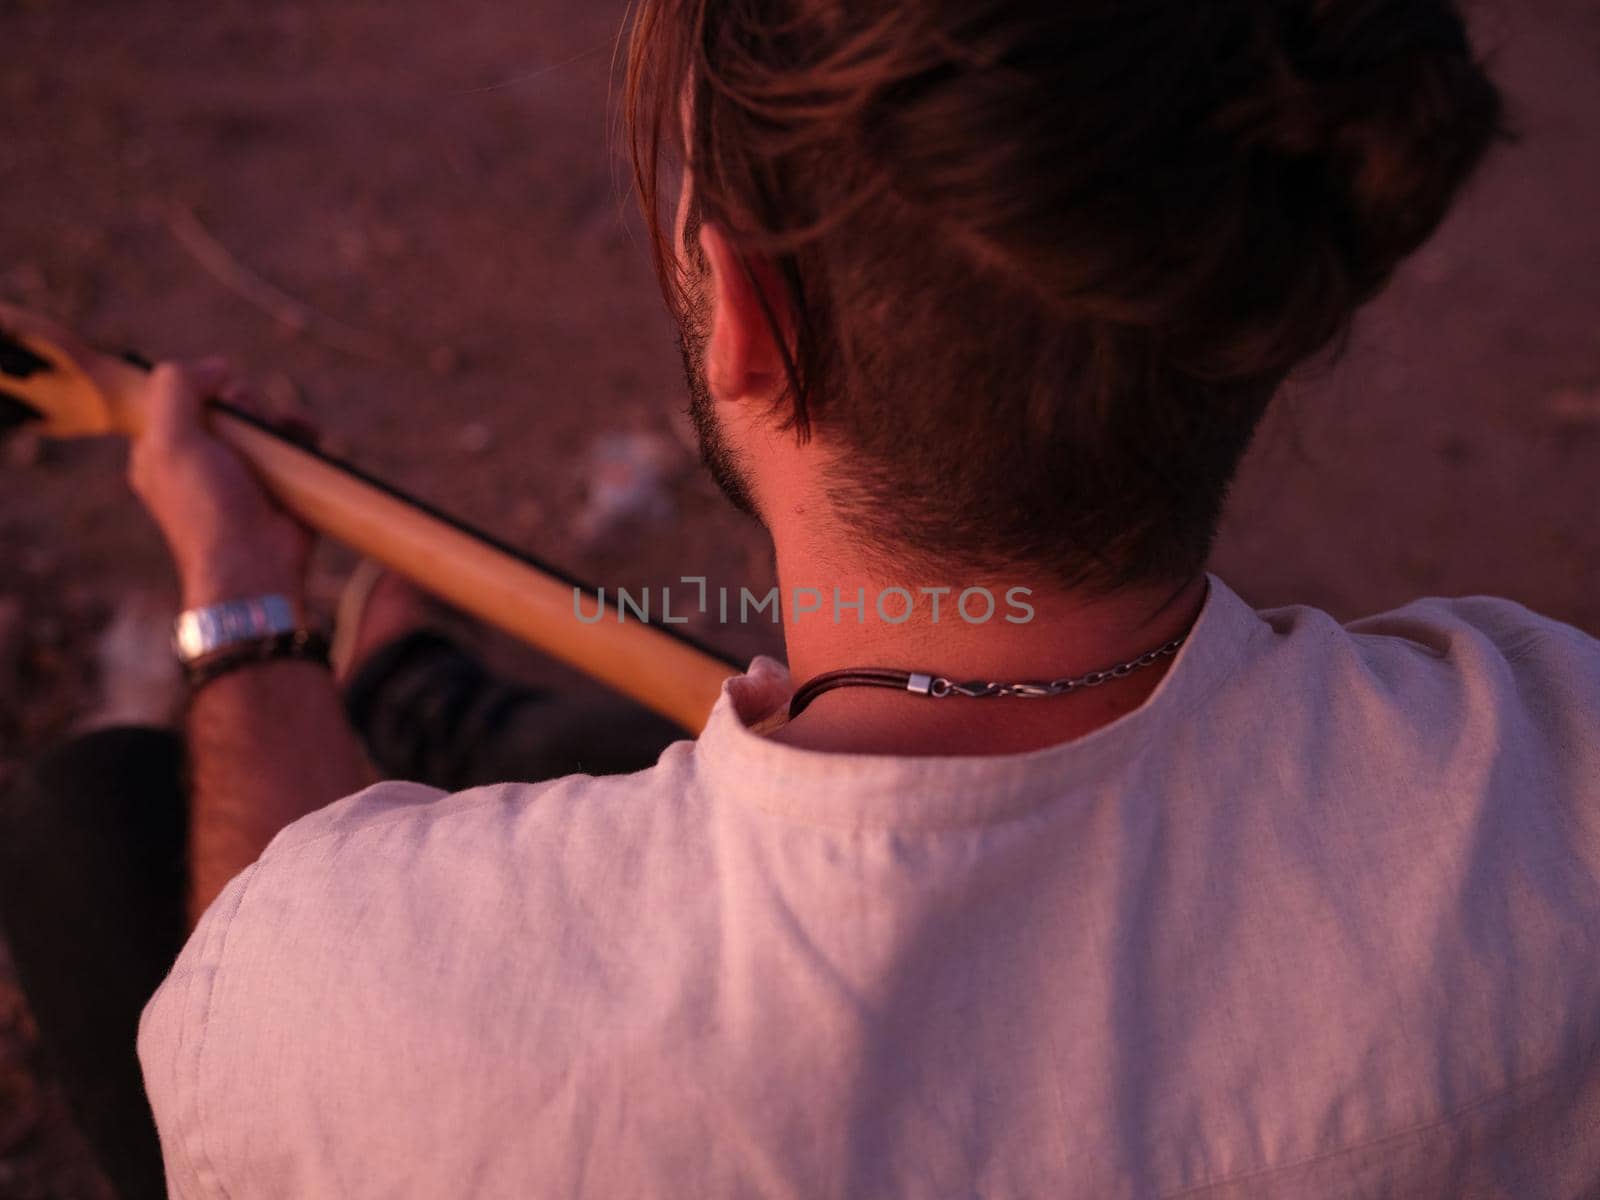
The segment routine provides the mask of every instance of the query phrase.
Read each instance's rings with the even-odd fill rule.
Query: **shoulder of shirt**
[[[1501,597],[1423,597],[1395,609],[1343,623],[1321,610],[1300,606],[1259,610],[1257,614],[1276,636],[1282,652],[1261,662],[1275,662],[1278,677],[1303,688],[1308,678],[1320,677],[1319,713],[1342,699],[1388,721],[1403,723],[1418,715],[1435,722],[1473,711],[1505,733],[1507,720],[1521,721],[1526,731],[1540,731],[1534,739],[1497,737],[1497,744],[1575,763],[1594,763],[1600,746],[1592,731],[1600,714],[1600,640],[1576,627]]]
[[[1290,605],[1254,610],[1254,615],[1279,637],[1295,637],[1307,641],[1352,639],[1370,648],[1387,647],[1419,651],[1438,659],[1448,659],[1453,649],[1471,642],[1511,662],[1550,651],[1575,657],[1577,665],[1600,665],[1600,640],[1576,627],[1536,612],[1513,600],[1481,594],[1459,597],[1423,597],[1396,608],[1342,623],[1325,611],[1307,605]]]
[[[1433,649],[1445,648],[1439,635],[1473,630],[1493,643],[1508,658],[1520,658],[1531,650],[1554,647],[1600,659],[1600,640],[1569,624],[1531,610],[1519,602],[1501,597],[1473,595],[1453,598],[1424,597],[1396,609],[1353,621],[1344,627],[1353,634],[1401,636]]]
[[[367,919],[372,905],[383,911],[387,922],[427,919],[449,925],[442,911],[470,904],[465,894],[474,889],[531,896],[535,906],[559,907],[570,874],[634,841],[641,842],[660,832],[659,823],[681,817],[681,800],[692,786],[693,744],[685,740],[668,747],[653,767],[626,776],[575,775],[537,783],[502,783],[451,793],[413,782],[383,781],[304,817],[279,832],[256,862],[234,879],[206,911],[147,1013],[179,1003],[176,980],[201,971],[257,972],[264,961],[274,964],[268,974],[279,983],[284,972],[316,975],[327,986],[313,960]],[[415,912],[396,905],[428,898]]]
[[[517,942],[524,965],[560,950],[559,930],[588,918],[569,902],[575,880],[594,879],[598,868],[616,868],[606,884],[619,893],[628,879],[627,848],[680,828],[692,784],[693,744],[685,741],[669,747],[654,767],[623,777],[572,776],[535,784],[506,783],[450,794],[414,783],[386,781],[292,823],[211,905],[143,1014],[138,1047],[176,1195],[223,1194],[223,1178],[260,1167],[248,1124],[291,1124],[326,1064],[373,1052],[373,1044],[334,1045],[320,1029],[343,1020],[358,1026],[382,1006],[385,1037],[415,1036],[417,1045],[430,1046],[440,1006],[467,1003],[475,980],[507,939]],[[200,1116],[201,1098],[221,1087],[237,1099],[224,1064],[267,1062],[253,1104]],[[397,962],[429,976],[431,986],[397,990],[391,986]],[[461,946],[477,938],[480,952],[460,957]]]
[[[1544,764],[1555,756],[1574,770],[1596,762],[1600,741],[1592,732],[1600,718],[1600,639],[1566,622],[1539,613],[1514,600],[1482,595],[1420,598],[1393,609],[1346,622],[1314,606],[1294,605],[1249,610],[1257,621],[1229,687],[1214,695],[1211,710],[1233,720],[1253,719],[1268,691],[1283,697],[1275,708],[1270,737],[1280,742],[1308,720],[1327,737],[1346,742],[1353,727],[1403,755],[1448,754],[1454,745],[1440,731],[1474,717],[1482,746]],[[1403,738],[1409,728],[1420,740]]]
[[[693,743],[686,740],[669,746],[655,765],[627,775],[607,776],[574,775],[538,782],[503,782],[451,793],[420,783],[394,780],[381,782],[296,820],[277,835],[260,858],[263,864],[299,853],[325,841],[411,836],[436,829],[462,835],[475,827],[487,829],[503,825],[507,819],[530,819],[557,822],[585,812],[604,819],[609,805],[677,794],[687,787],[692,774]]]

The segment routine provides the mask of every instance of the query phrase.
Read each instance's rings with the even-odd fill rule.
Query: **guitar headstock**
[[[145,374],[137,366],[95,349],[60,325],[13,306],[0,304],[0,430],[26,422],[50,437],[73,437],[137,431],[137,396]]]

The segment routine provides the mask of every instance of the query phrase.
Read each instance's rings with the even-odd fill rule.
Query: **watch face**
[[[174,650],[181,662],[188,663],[229,645],[268,638],[295,630],[298,623],[293,603],[279,594],[231,601],[184,611],[174,622],[173,640]]]

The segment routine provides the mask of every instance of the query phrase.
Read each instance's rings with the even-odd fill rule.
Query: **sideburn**
[[[687,298],[690,311],[680,320],[677,340],[683,363],[689,399],[688,414],[695,432],[702,462],[725,497],[739,511],[760,520],[748,477],[730,445],[716,411],[716,403],[710,392],[706,374],[706,348],[709,337],[710,317],[704,291],[697,279]]]

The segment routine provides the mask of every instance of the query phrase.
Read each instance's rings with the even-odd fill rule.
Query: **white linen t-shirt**
[[[294,823],[213,904],[145,1013],[138,1043],[175,1197],[973,1197],[1594,1198],[1600,1184],[1600,641],[1502,599],[1425,600],[1345,626],[1305,606],[1254,612],[1217,577],[1189,641],[1146,704],[1084,738],[1030,754],[961,758],[834,755],[777,745],[746,727],[787,699],[788,676],[770,659],[728,684],[705,732],[633,776],[491,786],[451,796],[414,784],[384,783]]]

